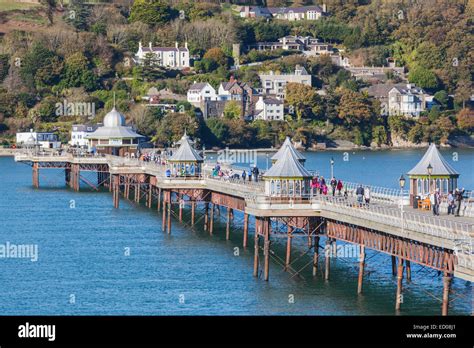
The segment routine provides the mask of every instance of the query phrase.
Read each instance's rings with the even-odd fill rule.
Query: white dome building
[[[98,153],[109,154],[119,156],[124,156],[128,153],[135,153],[139,147],[140,141],[143,136],[133,131],[131,127],[126,126],[125,116],[115,109],[115,105],[112,110],[105,115],[103,122],[104,125],[100,127],[95,131],[86,136],[89,141],[89,148],[95,148]]]

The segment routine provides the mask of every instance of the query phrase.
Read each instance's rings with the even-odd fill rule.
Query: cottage
[[[257,120],[273,121],[274,120],[280,121],[284,119],[284,104],[282,100],[278,98],[266,98],[261,95],[255,105],[254,119]]]
[[[217,100],[217,96],[216,91],[209,83],[197,83],[195,82],[190,88],[187,93],[187,101],[197,107],[199,107],[203,102],[208,101],[212,101]]]
[[[157,65],[162,67],[166,67],[172,69],[180,69],[189,68],[190,64],[189,51],[187,42],[185,43],[185,47],[179,47],[178,42],[175,43],[175,47],[154,47],[150,41],[148,47],[143,47],[141,42],[139,42],[139,47],[137,52],[135,56],[138,63],[142,64],[147,57],[151,58],[153,63]]]
[[[57,149],[61,147],[61,143],[57,134],[53,132],[36,132],[31,129],[30,132],[20,132],[16,133],[16,142],[17,146],[24,147],[34,148],[34,147],[38,148],[40,147],[44,149],[47,148],[53,149]]]
[[[425,99],[425,94],[422,88],[417,87],[413,84],[407,84],[402,87],[396,86],[391,89],[388,94],[388,110],[390,116],[399,115],[415,117],[418,117],[422,111],[426,110]]]
[[[287,7],[270,7],[248,6],[244,6],[239,9],[239,13],[240,17],[245,18],[259,18],[257,17],[270,18],[292,21],[305,20],[317,20],[326,14],[326,5],[322,5],[322,7],[314,5],[316,6]]]
[[[89,143],[88,138],[87,140],[86,136],[94,132],[99,126],[100,125],[84,124],[77,124],[72,126],[71,135],[71,139],[69,142],[70,145],[78,147],[82,147],[87,148]]]
[[[259,74],[262,86],[262,90],[264,95],[273,95],[281,98],[285,97],[287,83],[298,83],[307,85],[312,87],[312,80],[311,76],[304,67],[297,65],[295,68],[295,72],[291,74],[276,74],[272,71],[269,73],[263,73]]]
[[[249,49],[264,50],[270,50],[270,51],[279,49],[286,50],[300,51],[306,55],[313,55],[330,54],[334,51],[333,46],[325,43],[320,43],[318,39],[310,36],[303,37],[303,36],[288,35],[284,37],[279,38],[277,42],[261,42],[254,44],[248,46]]]

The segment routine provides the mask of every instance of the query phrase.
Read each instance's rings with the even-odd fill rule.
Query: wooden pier
[[[226,239],[230,239],[231,227],[236,212],[243,213],[243,248],[248,247],[250,220],[255,221],[253,273],[256,277],[263,273],[263,280],[268,281],[270,277],[272,236],[284,237],[286,241],[286,253],[283,259],[283,269],[297,273],[292,267],[292,239],[296,236],[307,238],[309,248],[312,252],[313,276],[324,269],[324,280],[330,281],[331,251],[338,241],[357,245],[360,251],[358,263],[359,267],[357,293],[362,294],[368,248],[383,253],[392,258],[392,264],[397,286],[394,296],[394,310],[402,310],[403,281],[411,281],[411,264],[416,263],[443,273],[443,281],[441,314],[448,315],[450,289],[453,276],[472,282],[474,278],[472,239],[474,232],[474,219],[469,217],[434,217],[429,214],[410,209],[401,210],[394,200],[372,198],[374,203],[369,206],[361,206],[351,197],[311,195],[293,199],[283,199],[266,195],[264,183],[238,180],[226,180],[213,177],[206,166],[197,177],[168,177],[165,173],[167,167],[137,160],[114,156],[75,157],[70,154],[57,156],[20,153],[15,156],[15,161],[30,164],[33,169],[33,187],[41,187],[40,172],[46,169],[64,169],[66,183],[73,191],[79,191],[82,183],[96,190],[103,186],[112,193],[113,207],[119,208],[121,199],[134,200],[162,213],[162,232],[172,234],[172,216],[177,207],[177,222],[183,221],[183,209],[191,209],[191,225],[195,225],[199,207],[203,207],[204,230],[213,235],[216,215],[225,211]],[[92,182],[82,175],[83,172],[97,172],[97,182]],[[320,254],[320,237],[325,237],[324,253]]]

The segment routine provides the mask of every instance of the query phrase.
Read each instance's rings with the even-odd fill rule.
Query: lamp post
[[[206,149],[205,145],[203,145],[203,160],[205,163],[206,157],[205,153]]]
[[[403,191],[405,184],[406,181],[403,175],[404,174],[402,174],[399,179],[399,183],[401,191],[400,192],[400,198],[401,216],[401,223],[402,235],[404,232],[404,223],[403,219],[404,215],[403,202]]]
[[[428,193],[431,194],[431,177],[433,169],[433,168],[430,163],[429,163],[427,167],[428,177],[429,177],[428,184]]]
[[[334,159],[332,156],[330,160],[331,170],[331,181],[334,176]]]
[[[269,166],[269,154],[267,151],[266,156],[266,170],[268,170]]]

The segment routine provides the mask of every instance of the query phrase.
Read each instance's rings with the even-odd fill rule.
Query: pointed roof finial
[[[115,110],[116,103],[115,92],[113,92],[113,107]]]

